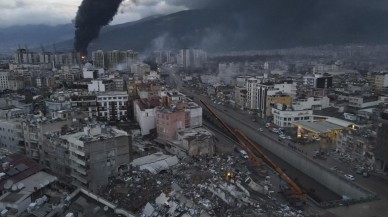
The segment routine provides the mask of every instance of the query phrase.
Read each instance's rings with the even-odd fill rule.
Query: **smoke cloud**
[[[78,10],[75,20],[75,32],[74,49],[79,52],[83,55],[87,55],[87,49],[89,45],[92,40],[97,38],[102,27],[110,23],[117,12],[119,7],[123,0],[83,0]]]

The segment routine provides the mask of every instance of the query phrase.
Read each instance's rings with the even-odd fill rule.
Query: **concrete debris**
[[[297,212],[293,208],[281,206],[281,197],[276,194],[268,194],[276,191],[271,182],[276,179],[255,175],[246,167],[246,163],[238,156],[218,156],[214,157],[194,158],[188,157],[156,174],[148,170],[139,170],[142,163],[148,164],[154,161],[134,160],[136,167],[131,167],[131,171],[110,181],[109,186],[103,186],[100,190],[100,194],[113,201],[119,206],[143,217],[154,216],[185,216],[196,217],[219,216],[260,216],[264,215],[271,216],[302,216],[302,212]],[[158,157],[163,156],[159,152]],[[158,159],[153,157],[147,159]]]

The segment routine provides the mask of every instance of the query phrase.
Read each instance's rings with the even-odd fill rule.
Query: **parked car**
[[[261,128],[256,129],[260,132],[263,132],[263,129]]]
[[[354,176],[353,176],[349,174],[346,174],[344,175],[346,179],[353,181],[355,180]]]
[[[271,124],[270,123],[266,123],[265,126],[266,128],[270,127]]]
[[[278,133],[278,129],[276,128],[274,128],[273,127],[272,132],[277,133]]]

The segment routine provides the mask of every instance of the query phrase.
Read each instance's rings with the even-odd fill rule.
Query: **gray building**
[[[122,171],[127,170],[130,160],[131,141],[127,133],[115,128],[97,125],[91,126],[92,125],[84,128],[83,132],[79,132],[61,136],[62,139],[66,140],[67,146],[69,150],[69,159],[71,171],[70,174],[73,185],[87,188],[95,193],[100,186],[108,184],[108,178],[117,175]]]
[[[381,114],[381,118],[379,120],[379,126],[377,132],[377,136],[375,148],[376,169],[382,171],[387,172],[388,170],[388,111],[386,111]]]

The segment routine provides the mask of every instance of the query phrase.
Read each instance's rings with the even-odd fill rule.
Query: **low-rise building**
[[[348,102],[349,107],[351,107],[357,109],[363,109],[367,108],[374,107],[385,101],[386,100],[377,96],[364,97],[362,96],[349,96],[348,101],[349,99],[349,104]]]
[[[279,126],[280,127],[290,127],[293,125],[290,123],[297,121],[309,121],[309,122],[313,121],[313,112],[311,109],[307,110],[294,110],[290,109],[285,106],[278,104],[276,107],[272,108],[273,119],[273,123]]]
[[[326,97],[310,97],[306,98],[299,98],[294,100],[292,104],[293,108],[294,108],[297,110],[303,110],[307,109],[318,110],[324,109],[330,107],[330,98]]]

